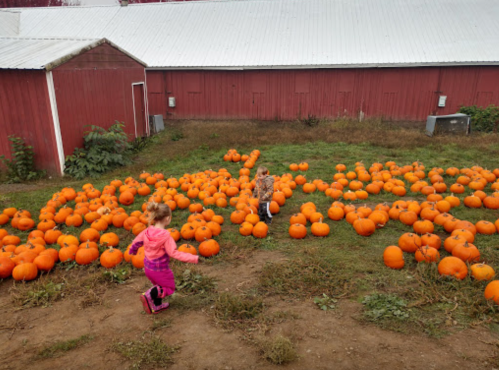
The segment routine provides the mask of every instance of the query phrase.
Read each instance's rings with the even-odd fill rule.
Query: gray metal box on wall
[[[155,134],[165,129],[164,125],[163,116],[161,115],[151,115],[150,117],[149,115],[150,128],[150,132]]]
[[[432,136],[437,133],[446,133],[465,134],[469,134],[471,129],[470,125],[471,121],[471,117],[468,115],[460,113],[456,114],[440,116],[428,116],[427,120],[426,129],[426,133],[428,136]]]

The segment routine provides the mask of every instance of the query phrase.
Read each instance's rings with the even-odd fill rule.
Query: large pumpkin
[[[49,255],[44,254],[46,255],[40,255],[35,258],[33,262],[37,267],[38,270],[47,272],[51,270],[54,266],[55,262],[53,258]]]
[[[15,264],[10,258],[6,257],[0,257],[0,279],[4,279],[10,277],[12,274],[13,269],[17,266]]]
[[[385,250],[383,254],[383,259],[386,266],[391,268],[394,269],[401,269],[404,267],[405,263],[403,255],[403,251],[398,247],[396,246],[388,246]]]
[[[480,264],[474,264],[470,267],[471,273],[472,276],[477,280],[490,280],[495,276],[495,272],[493,268],[490,266],[483,263],[478,263]]]
[[[203,242],[199,245],[199,254],[204,257],[210,257],[218,254],[220,250],[220,246],[219,245],[215,240],[211,239],[210,239]]]
[[[89,241],[94,242],[98,242],[100,238],[100,233],[96,230],[92,228],[89,228],[82,231],[79,237],[79,240],[81,243]]]
[[[426,245],[419,248],[418,249],[415,253],[415,257],[418,262],[423,262],[423,261],[427,263],[434,262],[438,262],[440,259],[440,255],[437,249],[434,248]]]
[[[465,243],[457,244],[452,250],[452,255],[461,259],[466,262],[475,262],[479,260],[480,258],[480,253],[476,246],[472,244],[467,241],[463,242]]]
[[[438,271],[440,275],[454,277],[460,280],[464,279],[468,273],[468,269],[465,263],[460,259],[456,257],[444,257],[440,262],[438,266]]]
[[[405,252],[412,253],[416,253],[417,249],[421,247],[421,238],[417,235],[413,233],[404,233],[399,239],[398,244],[401,249]]]
[[[196,228],[195,233],[195,237],[196,241],[201,242],[205,241],[203,240],[211,239],[213,235],[211,229],[206,226],[204,226]]]
[[[252,233],[254,225],[249,222],[246,222],[246,221],[241,224],[240,223],[239,231],[242,236],[247,236],[252,235]]]
[[[499,304],[499,280],[494,280],[487,285],[484,292],[484,295],[487,300],[492,300],[497,304]]]
[[[111,248],[102,253],[101,257],[100,258],[100,262],[102,266],[108,268],[112,268],[118,265],[123,259],[123,253],[118,249],[111,247]]]
[[[330,226],[325,223],[322,222],[322,219],[320,219],[319,222],[314,222],[311,227],[311,231],[313,235],[320,237],[324,237],[330,234]]]
[[[372,235],[375,231],[376,230],[376,226],[373,221],[367,218],[361,219],[363,218],[360,218],[355,221],[354,220],[353,226],[357,233],[358,234],[362,236],[368,236]]]
[[[268,225],[263,222],[259,222],[255,225],[254,226],[252,231],[252,235],[257,238],[264,238],[267,236],[268,230]]]
[[[145,260],[145,256],[143,247],[140,247],[136,255],[132,256],[131,260],[134,267],[138,269],[143,269],[144,267]]]
[[[187,244],[182,244],[178,249],[178,251],[185,253],[190,253],[188,254],[196,255],[198,254],[196,248],[191,245]]]
[[[119,197],[119,202],[122,204],[127,206],[132,204],[134,201],[134,197],[133,193],[129,191],[124,191],[126,192],[121,193]]]
[[[12,272],[12,277],[17,281],[28,281],[33,280],[37,277],[38,273],[38,269],[36,265],[33,263],[21,263],[14,268]]]
[[[80,265],[87,265],[99,258],[99,250],[90,246],[88,242],[85,247],[81,248],[78,249],[75,256],[75,261]]]
[[[115,233],[109,232],[111,233],[106,233],[101,236],[100,239],[100,244],[107,247],[116,247],[119,243],[119,238]]]

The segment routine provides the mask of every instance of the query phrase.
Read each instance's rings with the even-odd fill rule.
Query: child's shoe
[[[153,304],[153,305],[151,312],[153,314],[157,314],[169,308],[170,304],[167,302],[165,302],[160,305],[157,306]]]
[[[140,299],[142,303],[144,311],[148,314],[150,314],[152,313],[151,306],[152,303],[146,295],[148,292],[141,294]]]

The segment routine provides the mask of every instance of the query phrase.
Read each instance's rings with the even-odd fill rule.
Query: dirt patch
[[[36,190],[40,189],[41,186],[36,184],[0,184],[0,193],[12,193],[28,191]]]
[[[145,276],[132,277],[126,284],[105,291],[102,305],[82,309],[72,300],[62,300],[47,308],[35,308],[27,310],[15,310],[8,297],[8,283],[3,283],[0,289],[0,314],[2,321],[0,328],[0,351],[2,358],[0,369],[51,369],[55,368],[74,369],[92,368],[96,370],[126,368],[131,365],[118,354],[109,350],[112,343],[142,340],[157,336],[169,345],[180,348],[173,356],[175,362],[171,369],[292,369],[417,369],[452,369],[480,364],[490,369],[497,339],[488,329],[479,328],[456,332],[441,340],[386,331],[358,320],[361,312],[361,304],[342,299],[335,310],[325,312],[318,309],[311,300],[296,300],[274,296],[265,299],[266,315],[270,317],[282,317],[269,326],[266,337],[281,335],[291,339],[299,356],[297,360],[279,367],[262,359],[256,346],[249,340],[248,333],[242,330],[226,330],[217,324],[210,312],[214,307],[186,311],[175,306],[155,317],[143,314],[138,295],[149,284]],[[258,282],[258,274],[267,261],[277,262],[286,259],[282,253],[271,251],[256,251],[248,260],[236,265],[199,266],[203,273],[217,279],[219,292],[239,293],[250,289]],[[40,350],[60,341],[71,340],[83,336],[91,336],[92,340],[55,358],[35,359]],[[167,324],[157,325],[163,319]],[[265,334],[255,332],[255,337]]]
[[[286,303],[281,301],[274,303],[272,310],[284,310],[299,315],[298,319],[275,325],[269,335],[281,334],[293,339],[297,346],[300,358],[288,368],[329,369],[333,367],[339,369],[454,369],[458,367],[475,367],[478,363],[488,366],[497,338],[484,328],[477,328],[454,333],[440,340],[419,336],[412,336],[383,330],[373,325],[357,321],[362,305],[349,301],[341,301],[336,311],[320,311],[310,302],[300,302]]]
[[[217,290],[221,292],[225,291],[230,292],[238,292],[245,291],[256,285],[259,277],[259,273],[263,267],[268,261],[279,262],[286,260],[286,258],[281,252],[273,251],[260,251],[250,254],[240,263],[228,265],[219,265],[214,267],[208,266],[200,266],[200,270],[208,276],[217,279]]]

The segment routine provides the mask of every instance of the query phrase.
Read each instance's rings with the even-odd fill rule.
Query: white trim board
[[[53,76],[51,71],[47,71],[46,74],[47,84],[52,115],[55,135],[58,154],[60,175],[64,175],[65,159],[61,131],[57,105]]]
[[[135,138],[138,138],[137,129],[136,115],[135,108],[135,103],[134,86],[137,85],[141,85],[143,86],[144,110],[145,118],[144,116],[146,126],[145,128],[145,132],[147,136],[150,136],[150,133],[148,121],[148,106],[146,92],[146,86],[145,82],[137,82],[131,84],[132,92],[132,100],[133,110],[134,120],[135,134]]]

